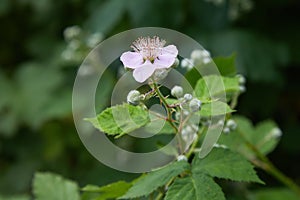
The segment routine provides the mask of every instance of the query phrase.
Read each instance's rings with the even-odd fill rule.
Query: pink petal
[[[178,54],[178,51],[176,46],[172,45],[169,45],[167,46],[162,49],[162,55],[169,54],[174,56],[175,58]]]
[[[156,68],[155,67],[151,62],[147,60],[143,65],[135,69],[134,69],[133,73],[133,77],[134,77],[136,81],[141,83],[147,80],[154,72]]]
[[[162,55],[161,55],[156,59],[154,61],[155,68],[167,68],[171,67],[174,63],[176,58],[176,56],[174,57],[173,55],[169,54],[164,54]]]
[[[130,52],[125,52],[121,55],[120,59],[125,67],[134,69],[140,67],[143,63],[144,62],[143,58],[140,53],[134,52],[132,52],[128,51]]]

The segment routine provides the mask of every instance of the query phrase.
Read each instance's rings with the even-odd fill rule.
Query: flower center
[[[141,37],[134,41],[131,47],[136,52],[140,53],[143,57],[144,60],[148,60],[151,62],[152,62],[162,53],[162,49],[164,46],[166,42],[165,40],[161,40],[159,37],[155,36],[151,38],[149,37]]]

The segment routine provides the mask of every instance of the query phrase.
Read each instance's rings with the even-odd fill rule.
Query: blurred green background
[[[247,78],[247,92],[241,96],[238,107],[238,113],[247,116],[255,123],[268,118],[274,119],[284,132],[279,146],[270,156],[271,160],[286,174],[300,184],[300,122],[300,78],[300,0],[294,0],[126,0],[108,0],[104,1],[88,0],[0,0],[0,22],[1,26],[0,37],[1,42],[0,49],[0,194],[5,195],[30,193],[31,181],[35,171],[51,171],[78,181],[81,186],[90,183],[102,185],[121,179],[130,180],[138,175],[119,172],[102,165],[88,153],[79,139],[73,123],[71,105],[72,88],[77,69],[88,52],[100,40],[125,30],[138,27],[151,26],[170,28],[186,34],[195,39],[214,56],[226,56],[236,53],[238,71]],[[260,175],[268,187],[281,185],[268,175],[260,171]],[[102,95],[101,109],[108,101],[103,100],[112,89],[108,87]],[[106,83],[110,83],[117,78],[116,70],[112,71]]]

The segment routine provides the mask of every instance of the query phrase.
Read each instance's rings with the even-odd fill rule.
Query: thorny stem
[[[246,141],[246,145],[254,152],[256,156],[260,161],[261,162],[253,161],[252,162],[253,164],[260,168],[264,170],[275,178],[282,183],[288,187],[293,191],[300,197],[300,187],[291,179],[284,174],[276,167],[274,165],[267,157],[258,150],[256,146],[255,146],[249,142],[247,142],[245,138],[243,133],[240,131],[237,132],[243,137],[243,139]]]
[[[174,128],[175,132],[176,134],[177,132],[176,136],[178,140],[180,153],[183,153],[182,145],[182,141],[180,135],[178,133],[178,129],[176,125],[175,125],[173,121],[174,121],[172,117],[172,108],[169,107],[166,101],[164,96],[163,95],[160,91],[156,83],[153,80],[153,88],[156,92],[156,93],[159,98],[161,102],[164,106],[167,112],[167,120],[172,127]]]
[[[153,84],[154,89],[156,92],[161,102],[164,106],[167,112],[167,120],[174,129],[177,134],[178,131],[177,126],[173,123],[172,114],[172,112],[170,108],[169,108],[167,103],[164,97],[160,91],[156,83],[154,81]]]

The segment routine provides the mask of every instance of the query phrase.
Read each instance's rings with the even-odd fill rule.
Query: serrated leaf
[[[200,116],[206,117],[213,116],[222,115],[233,112],[235,111],[231,109],[228,104],[220,101],[214,101],[212,102],[203,104],[201,107],[201,109],[198,113],[200,114]]]
[[[149,116],[147,111],[142,108],[138,106],[134,106],[127,104],[123,104],[121,105],[117,105],[106,109],[102,112],[95,118],[91,118],[85,119],[92,123],[94,127],[108,134],[109,135],[114,135],[118,137],[119,137],[125,134],[133,131],[145,125],[150,121]]]
[[[269,120],[259,123],[255,128],[252,124],[250,120],[244,117],[239,116],[232,118],[236,121],[237,125],[236,130],[232,132],[228,135],[221,135],[219,143],[224,144],[230,148],[231,150],[236,151],[240,153],[250,160],[252,160],[255,156],[255,154],[251,148],[246,144],[248,143],[253,145],[261,153],[265,155],[272,151],[278,143],[281,135],[277,135],[276,136],[276,132],[279,132],[278,134],[280,134],[280,131],[277,126],[273,121],[269,121]]]
[[[150,194],[155,190],[160,187],[164,185],[168,182],[173,178],[186,171],[190,168],[189,164],[185,161],[176,161],[163,167],[153,171],[141,178],[137,180],[124,196],[120,197],[120,199],[128,199],[140,197],[149,195]]]
[[[267,154],[274,150],[278,143],[281,135],[281,130],[278,129],[276,124],[272,121],[269,120],[261,122],[260,123],[256,125],[255,131],[255,135],[254,139],[255,145],[260,152],[266,155]]]
[[[232,93],[238,92],[239,90],[239,85],[238,78],[236,77],[231,78],[214,75],[208,75],[210,76],[201,77],[203,78],[199,79],[195,87],[195,94],[200,100],[205,101],[209,100],[210,99],[224,99],[225,95],[229,95]]]
[[[224,57],[219,57],[213,58],[213,60],[218,69],[221,76],[234,76],[236,73],[236,68],[235,63],[236,55],[234,54],[230,55],[232,56]],[[185,77],[192,86],[194,87],[199,79],[203,77],[202,76],[199,72],[205,70],[202,68],[211,67],[211,66],[200,65],[202,66],[196,66],[190,70],[185,74]]]
[[[232,76],[236,75],[236,68],[235,66],[236,54],[233,54],[227,57],[217,57],[213,58],[213,60],[219,70],[220,74],[223,76]]]
[[[80,199],[78,186],[75,182],[65,179],[62,177],[58,175],[51,173],[36,173],[34,177],[33,184],[33,192],[35,196],[36,200],[78,200]]]
[[[260,183],[263,183],[258,177],[250,162],[247,161],[244,157],[237,153],[235,153],[227,149],[221,148],[214,148],[205,158],[201,159],[196,155],[194,159],[192,165],[192,173],[204,173],[209,175],[213,177],[228,179],[236,181],[248,181]]]
[[[87,193],[95,193],[98,195],[94,195],[93,198],[95,200],[103,200],[115,198],[119,197],[125,194],[132,184],[124,181],[120,181],[113,183],[101,187],[93,185],[88,185],[81,189],[84,191],[84,196],[87,196],[86,192]]]
[[[190,199],[197,200],[225,200],[225,198],[221,188],[220,189],[219,185],[214,182],[212,178],[205,175],[206,174],[198,173],[194,174],[194,173],[190,176],[188,176],[184,178],[177,178],[173,184],[170,187],[166,194],[165,200],[192,200]]]

